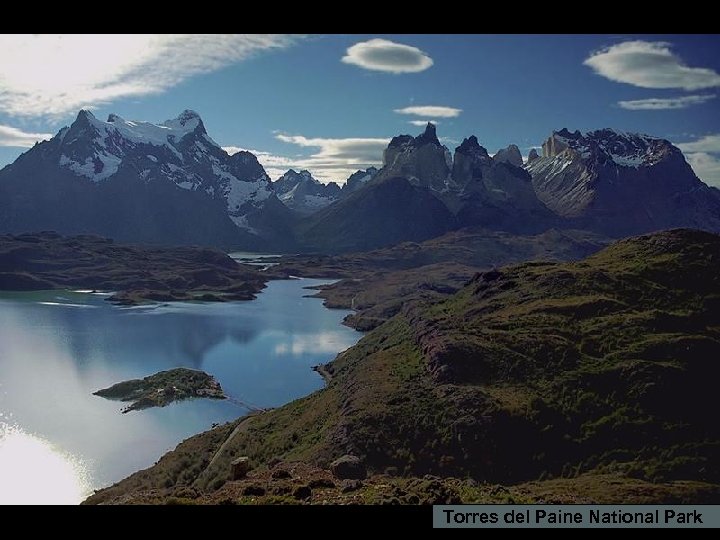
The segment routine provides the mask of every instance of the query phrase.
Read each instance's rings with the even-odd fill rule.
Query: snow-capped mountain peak
[[[716,229],[720,226],[720,200],[714,191],[697,178],[681,151],[665,139],[611,129],[603,129],[584,133],[563,129],[554,133],[542,144],[542,156],[528,161],[524,168],[531,174],[534,190],[547,207],[563,218],[574,220],[582,227],[589,227],[612,236],[619,236],[671,227],[688,226]]]
[[[167,122],[177,122],[183,126],[189,126],[188,129],[193,129],[202,123],[201,119],[198,113],[193,110],[189,109],[184,109],[177,118]]]
[[[336,201],[340,194],[340,187],[334,183],[324,184],[314,178],[310,172],[306,170],[297,171],[290,169],[273,183],[274,190],[282,202],[289,208],[303,214],[310,214]]]
[[[565,128],[553,133],[543,144],[543,157],[559,157],[570,158],[579,157],[585,160],[594,160],[600,163],[609,163],[624,167],[630,167],[651,166],[666,158],[670,154],[680,152],[668,141],[663,139],[642,134],[624,132],[608,128],[589,132],[584,134],[579,131],[571,132]]]
[[[298,172],[293,169],[290,169],[276,180],[275,184],[278,194],[282,194],[291,191],[296,186],[301,183],[307,183],[321,185],[321,182],[314,178],[310,172],[304,169]]]
[[[174,147],[186,136],[192,134],[207,135],[201,119],[197,113],[186,110],[174,119],[167,120],[159,124],[155,124],[144,121],[128,121],[116,114],[110,114],[106,122],[100,121],[89,112],[85,111],[85,118],[98,132],[104,138],[115,133],[130,143],[139,144],[148,144],[158,146],[169,146]]]
[[[176,118],[157,124],[144,121],[129,121],[114,113],[109,115],[106,121],[99,120],[89,111],[81,109],[75,122],[64,132],[59,133],[62,149],[58,162],[62,166],[95,182],[103,181],[118,172],[119,166],[124,159],[137,153],[143,148],[143,155],[152,162],[169,161],[171,166],[178,167],[203,160],[205,156],[214,157],[216,161],[224,152],[207,134],[200,116],[195,111],[185,110]]]
[[[97,118],[90,111],[81,110],[72,125],[62,129],[50,142],[41,144],[37,154],[50,161],[64,173],[84,178],[98,184],[114,180],[126,183],[135,181],[150,182],[165,182],[178,189],[202,193],[211,199],[224,201],[228,216],[238,227],[255,230],[247,218],[248,214],[258,209],[273,193],[269,178],[255,156],[248,152],[230,156],[208,136],[201,118],[195,111],[185,110],[175,118],[157,124],[145,121],[127,120],[116,114],[110,114],[105,122]]]

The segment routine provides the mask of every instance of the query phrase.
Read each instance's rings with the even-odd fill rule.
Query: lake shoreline
[[[311,370],[311,366],[330,361],[336,353],[352,345],[362,336],[340,323],[346,313],[326,309],[318,299],[306,298],[305,285],[323,284],[324,280],[300,279],[271,281],[254,302],[171,302],[119,308],[88,288],[0,293],[0,354],[5,360],[0,366],[0,409],[14,418],[7,428],[37,435],[81,466],[92,490],[107,487],[134,472],[151,466],[159,457],[191,436],[240,417],[247,412],[230,400],[192,399],[122,415],[117,404],[91,394],[118,381],[142,378],[156,372],[182,366],[213,374],[229,396],[261,408],[274,408],[323,388],[322,380]],[[26,362],[31,350],[34,362]]]
[[[110,239],[89,235],[71,236],[65,237],[53,232],[41,232],[32,234],[0,235],[0,290],[14,291],[65,290],[81,289],[115,293],[106,300],[119,305],[132,306],[147,302],[168,302],[191,301],[217,302],[251,300],[276,276],[262,274],[256,267],[240,264],[224,253],[215,249],[189,246],[179,247],[154,247],[117,243]]]

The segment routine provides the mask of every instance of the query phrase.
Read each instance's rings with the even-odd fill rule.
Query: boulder
[[[254,484],[246,486],[243,490],[242,494],[245,496],[264,496],[266,493],[266,489],[260,485]]]
[[[245,478],[250,469],[249,458],[245,456],[240,457],[231,462],[232,480],[239,480]]]
[[[346,493],[356,491],[363,487],[363,482],[359,480],[346,479],[341,482],[340,487],[342,493]]]
[[[277,480],[280,479],[291,479],[292,477],[291,473],[288,470],[280,468],[275,470],[274,470],[271,475],[272,478]]]
[[[305,485],[301,485],[296,488],[293,492],[293,498],[300,500],[309,499],[312,495],[312,490],[309,486]]]
[[[332,462],[330,467],[334,476],[339,479],[356,479],[361,480],[366,478],[366,469],[359,457],[351,455],[345,455]]]
[[[325,478],[316,478],[308,481],[308,486],[313,489],[320,488],[332,488],[336,487],[335,483],[331,479]]]

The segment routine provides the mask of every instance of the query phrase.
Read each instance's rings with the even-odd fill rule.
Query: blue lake
[[[325,309],[321,300],[303,297],[313,292],[303,288],[327,281],[303,279],[271,282],[255,301],[227,303],[177,303],[128,308],[112,307],[102,295],[74,292],[0,293],[0,502],[77,503],[92,491],[148,466],[187,437],[247,413],[247,409],[227,401],[193,400],[121,415],[122,403],[93,396],[92,392],[126,379],[140,378],[162,370],[180,366],[201,369],[215,376],[227,394],[261,408],[278,406],[323,387],[323,380],[309,367],[331,360],[337,353],[355,344],[362,335],[340,324],[347,311]]]

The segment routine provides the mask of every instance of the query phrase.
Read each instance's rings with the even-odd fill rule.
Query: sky
[[[0,166],[5,166],[34,144],[73,122],[80,109],[89,109],[101,120],[113,112],[128,120],[162,122],[189,108],[199,113],[211,138],[231,153],[244,148],[254,152],[274,180],[289,168],[310,170],[319,180],[343,182],[354,171],[381,164],[383,150],[393,135],[421,133],[427,120],[436,123],[439,139],[451,149],[473,133],[491,153],[514,142],[524,155],[560,128],[585,131],[607,127],[663,137],[680,146],[699,178],[720,188],[720,35],[295,35],[283,34],[205,35],[4,35],[0,36]]]

